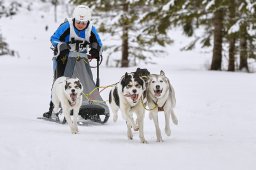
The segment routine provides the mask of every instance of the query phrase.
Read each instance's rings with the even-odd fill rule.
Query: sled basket
[[[66,68],[65,66],[64,76],[74,78],[78,78],[83,86],[83,100],[82,105],[79,112],[79,115],[85,119],[89,119],[93,121],[103,123],[107,122],[107,121],[109,117],[109,109],[106,103],[101,97],[98,89],[96,90],[95,91],[96,86],[93,77],[87,55],[86,53],[73,52],[69,52],[67,63]],[[100,115],[106,117],[102,120],[100,119]],[[86,94],[91,94],[87,97]]]

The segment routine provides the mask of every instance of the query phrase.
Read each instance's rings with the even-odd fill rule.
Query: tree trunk
[[[240,61],[239,70],[247,69],[246,70],[248,73],[249,71],[247,60],[248,56],[247,49],[247,36],[246,23],[242,23],[244,24],[241,24],[240,29]]]
[[[229,60],[228,67],[228,71],[235,71],[235,45],[236,41],[235,37],[231,37],[229,40]]]
[[[235,52],[236,48],[235,45],[236,41],[236,37],[235,33],[231,33],[231,36],[230,34],[228,38],[229,44],[229,58],[228,71],[235,71]],[[234,22],[235,23],[233,19],[234,19],[236,15],[236,11],[235,9],[236,5],[236,1],[235,0],[233,1],[234,2],[230,1],[229,8],[229,20],[230,26],[233,26]]]
[[[129,62],[128,58],[129,54],[129,47],[128,38],[129,40],[128,33],[128,21],[127,23],[128,19],[127,16],[129,5],[130,4],[126,3],[123,6],[123,12],[124,12],[122,29],[122,54],[121,67],[127,67],[129,66]]]
[[[214,39],[213,54],[211,66],[210,70],[221,70],[222,54],[222,47],[223,29],[223,9],[218,9],[214,14],[213,22],[214,30]]]
[[[55,4],[54,7],[54,18],[56,24],[57,22],[57,4]]]
[[[57,1],[59,0],[52,0],[51,2],[54,6],[54,20],[56,24],[57,22],[57,6],[59,2]]]

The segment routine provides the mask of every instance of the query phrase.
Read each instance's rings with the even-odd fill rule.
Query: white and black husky
[[[120,108],[123,117],[126,121],[127,125],[127,133],[128,139],[133,139],[133,135],[131,129],[132,127],[135,131],[139,130],[139,134],[140,140],[143,143],[147,143],[147,142],[144,137],[143,125],[144,123],[144,117],[145,111],[143,106],[141,102],[141,99],[143,99],[143,93],[144,93],[146,89],[144,80],[137,74],[135,73],[126,73],[121,79],[116,86],[114,86],[109,95],[109,101],[110,105],[113,115],[113,120],[116,121],[118,117],[117,113]],[[137,117],[136,124],[134,121],[133,117],[133,113],[135,113]]]
[[[151,110],[150,111],[150,118],[153,119],[155,126],[156,130],[157,142],[162,142],[161,129],[160,131],[158,120],[158,111],[164,111],[165,117],[165,132],[168,137],[171,133],[169,119],[170,121],[170,115],[171,115],[173,123],[177,125],[178,121],[175,115],[173,108],[175,107],[176,103],[175,93],[173,88],[169,80],[165,75],[164,71],[160,71],[160,75],[154,74],[150,75],[147,87],[147,99],[148,105]]]
[[[71,133],[75,134],[78,133],[77,119],[80,107],[81,107],[82,103],[82,97],[83,87],[79,80],[80,79],[74,78],[60,77],[54,82],[52,90],[52,101],[54,105],[53,114],[55,114],[59,112],[61,105],[62,111],[67,122],[70,127],[71,131]],[[71,118],[70,113],[72,109],[73,111],[73,121]]]

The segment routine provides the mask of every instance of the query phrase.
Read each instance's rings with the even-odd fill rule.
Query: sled
[[[63,76],[73,78],[78,78],[83,86],[83,100],[82,105],[80,109],[79,114],[82,118],[86,120],[90,120],[94,122],[102,123],[106,123],[108,120],[110,115],[108,106],[107,105],[100,95],[99,90],[99,67],[100,63],[102,60],[102,55],[101,57],[97,59],[97,72],[96,85],[93,79],[93,76],[89,62],[88,56],[89,56],[86,52],[80,53],[82,52],[70,51],[67,58],[67,62]],[[56,114],[58,115],[62,115],[62,111],[61,110]],[[52,62],[56,62],[56,57],[54,57]],[[72,110],[70,114],[72,115]]]

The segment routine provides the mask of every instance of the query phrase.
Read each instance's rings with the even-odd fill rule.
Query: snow
[[[144,145],[139,142],[138,132],[134,132],[134,140],[129,141],[126,136],[126,125],[120,114],[117,123],[112,122],[112,114],[107,124],[101,125],[88,121],[87,126],[79,126],[80,133],[76,135],[71,134],[67,125],[62,125],[37,119],[43,112],[47,111],[50,98],[50,90],[52,82],[52,68],[49,38],[60,23],[54,23],[54,18],[51,10],[43,16],[35,11],[31,14],[25,12],[12,18],[1,18],[0,26],[3,34],[12,49],[19,50],[20,58],[5,56],[0,56],[0,77],[1,85],[0,92],[1,96],[0,129],[0,170],[18,170],[62,170],[79,169],[110,170],[146,169],[205,170],[228,170],[255,169],[256,139],[256,114],[255,100],[256,92],[255,87],[256,83],[255,74],[250,74],[239,72],[234,73],[213,71],[207,71],[205,62],[212,56],[208,53],[203,53],[200,48],[189,52],[181,52],[180,48],[186,43],[186,39],[176,30],[170,35],[176,41],[174,45],[166,47],[169,52],[169,56],[163,56],[156,59],[158,65],[141,65],[153,73],[159,73],[162,69],[170,79],[176,93],[177,105],[175,110],[179,121],[178,127],[171,124],[172,134],[169,138],[164,133],[164,121],[163,112],[159,113],[159,121],[162,129],[163,143],[156,143],[154,124],[148,117],[148,111],[145,117],[145,136],[149,143]],[[101,85],[108,85],[117,82],[126,71],[133,71],[137,68],[108,68],[103,65],[100,70]],[[102,98],[107,100],[109,89],[102,91]],[[59,21],[64,20],[65,14],[59,15]],[[49,25],[49,31],[44,31],[45,25]]]
[[[207,11],[215,4],[215,0],[210,0],[212,1],[208,2],[205,8],[206,12]],[[206,3],[204,0],[203,4]]]
[[[174,5],[174,0],[170,0],[167,4],[163,6],[162,10],[164,11],[168,11],[170,8],[170,7]]]
[[[254,7],[256,5],[255,1],[253,4],[250,0],[246,0],[248,12],[249,10],[252,14],[253,13],[255,12]]]
[[[230,34],[238,32],[240,27],[240,23],[244,21],[242,19],[238,19],[240,20],[236,21],[236,23],[232,25],[228,31],[228,34]]]

